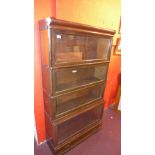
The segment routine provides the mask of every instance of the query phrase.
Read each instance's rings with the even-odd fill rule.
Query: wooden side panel
[[[41,30],[40,32],[41,46],[41,55],[42,65],[48,65],[49,67],[50,61],[50,42],[48,32],[48,30]]]
[[[51,120],[47,113],[45,111],[45,121],[46,135],[46,139],[51,141],[55,146],[57,142],[57,127],[51,123]]]
[[[56,116],[56,107],[57,107],[56,103],[56,99],[52,98],[52,100],[50,96],[48,96],[44,91],[44,102],[45,110],[47,114],[50,118],[50,119],[55,120]]]
[[[44,96],[44,104],[45,110],[50,117],[52,116],[52,112],[53,108],[52,110],[52,105],[50,97],[44,92],[43,94]]]
[[[42,67],[42,74],[43,86],[43,90],[46,91],[47,94],[50,95],[52,90],[52,86],[51,88],[52,84],[51,77],[51,72],[50,68],[44,67]]]

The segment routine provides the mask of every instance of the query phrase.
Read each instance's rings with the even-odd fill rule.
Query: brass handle
[[[77,70],[72,70],[72,73],[77,73]]]

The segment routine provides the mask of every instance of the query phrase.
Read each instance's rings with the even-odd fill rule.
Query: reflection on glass
[[[56,47],[55,45],[56,55],[56,61],[57,63],[62,62],[78,62],[86,60],[98,59],[103,60],[108,60],[109,58],[109,50],[111,45],[111,41],[112,40],[101,37],[85,36],[81,36],[62,33],[57,33],[55,39]]]
[[[75,88],[84,85],[96,82],[103,80],[105,80],[107,69],[107,64],[102,64],[104,65],[88,66],[80,67],[76,68],[72,67],[65,69],[58,70],[56,73],[56,91],[63,91],[63,90]]]
[[[60,39],[60,37],[56,39],[56,61],[58,62],[65,61],[63,62],[74,61],[72,62],[76,61],[80,61],[84,58],[82,58],[84,50],[85,45],[84,44],[84,40],[85,38],[81,36],[77,36],[61,34],[62,35],[58,35],[62,37]]]
[[[103,108],[99,106],[95,108],[82,114],[78,115],[78,117],[75,117],[59,125],[58,126],[58,141],[64,140],[64,139],[69,137],[76,133],[76,132],[80,131],[85,128],[90,124],[95,122],[95,121],[99,120],[101,115],[102,109]]]
[[[64,95],[57,97],[57,113],[60,114],[64,112],[71,111],[69,110],[75,109],[80,106],[83,105],[87,104],[88,103],[102,98],[103,91],[103,87],[102,85],[100,86],[96,86],[86,89],[81,90],[76,92],[65,95]]]

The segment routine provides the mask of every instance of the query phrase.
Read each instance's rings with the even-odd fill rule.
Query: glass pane
[[[111,39],[109,39],[102,37],[90,36],[84,35],[78,34],[80,35],[74,34],[67,34],[66,32],[56,31],[55,38],[55,58],[57,63],[66,62],[79,62],[87,60],[108,60],[109,58],[109,50],[111,46]]]
[[[55,38],[56,46],[55,44],[56,48],[56,61],[59,62],[69,62],[82,61],[83,57],[84,50],[85,46],[85,38],[82,36],[73,35],[63,34],[56,34],[56,40]]]
[[[56,73],[56,91],[61,91],[69,89],[74,89],[72,88],[80,87],[80,86],[92,83],[102,81],[100,80],[105,80],[106,76],[107,68],[107,64],[103,64],[103,65],[90,66],[78,67],[72,67],[65,69],[59,69]]]
[[[96,122],[94,121],[100,120],[100,117],[103,109],[102,106],[99,106],[92,109],[91,110],[77,116],[71,119],[66,121],[59,125],[58,126],[58,140],[59,142],[71,136],[77,132],[78,132],[85,128],[90,124]]]
[[[88,37],[87,40],[87,49],[84,56],[86,56],[83,58],[87,60],[94,59],[99,59],[108,60],[109,58],[109,54],[110,50],[109,52],[110,46],[111,45],[110,42],[111,42],[110,39],[108,39],[100,37],[95,37],[97,38],[92,37]]]
[[[99,86],[94,86],[90,88],[79,90],[81,91],[77,91],[73,93],[71,93],[57,97],[57,114],[61,114],[61,113],[69,111],[75,109],[80,106],[85,104],[90,103],[93,101],[95,101],[102,98],[103,90],[103,85]]]

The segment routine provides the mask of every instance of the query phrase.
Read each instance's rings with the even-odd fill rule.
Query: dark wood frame
[[[57,81],[56,72],[59,70],[64,69],[68,69],[71,67],[80,67],[89,66],[89,67],[102,65],[107,63],[107,68],[105,77],[107,77],[107,72],[110,61],[111,49],[112,45],[112,41],[115,31],[111,30],[94,27],[87,25],[60,20],[50,17],[39,21],[40,36],[41,42],[42,69],[44,98],[45,112],[45,120],[46,134],[48,141],[49,146],[54,154],[63,154],[97,131],[102,125],[101,121],[103,112],[103,96],[106,83],[106,78],[97,82],[93,82],[76,88],[58,92],[56,92],[56,79]],[[67,34],[80,35],[99,37],[109,38],[110,40],[108,55],[108,60],[96,59],[84,60],[79,62],[61,63],[56,63],[55,52],[55,42],[54,35],[57,30],[62,31]],[[103,86],[103,90],[102,97],[98,99],[88,102],[83,105],[69,111],[65,112],[58,116],[56,112],[57,105],[56,101],[57,97],[62,96],[67,93],[70,94],[74,93],[78,91],[86,90],[90,90],[94,87],[99,85]],[[73,118],[77,117],[81,114],[83,114],[88,111],[96,108],[100,107],[101,111],[99,114],[99,120],[97,120],[76,133],[60,142],[58,140],[58,125]]]
[[[121,44],[121,18],[120,16],[120,21],[119,26],[118,33],[120,36],[116,39],[116,43],[113,47],[113,51],[114,55],[121,55],[121,49],[118,49],[119,44]]]
[[[121,49],[118,49],[118,47],[121,41],[121,37],[118,37],[116,41],[116,45],[114,45],[114,54],[117,55],[121,55]]]
[[[120,18],[119,29],[118,33],[121,34],[121,16]]]

